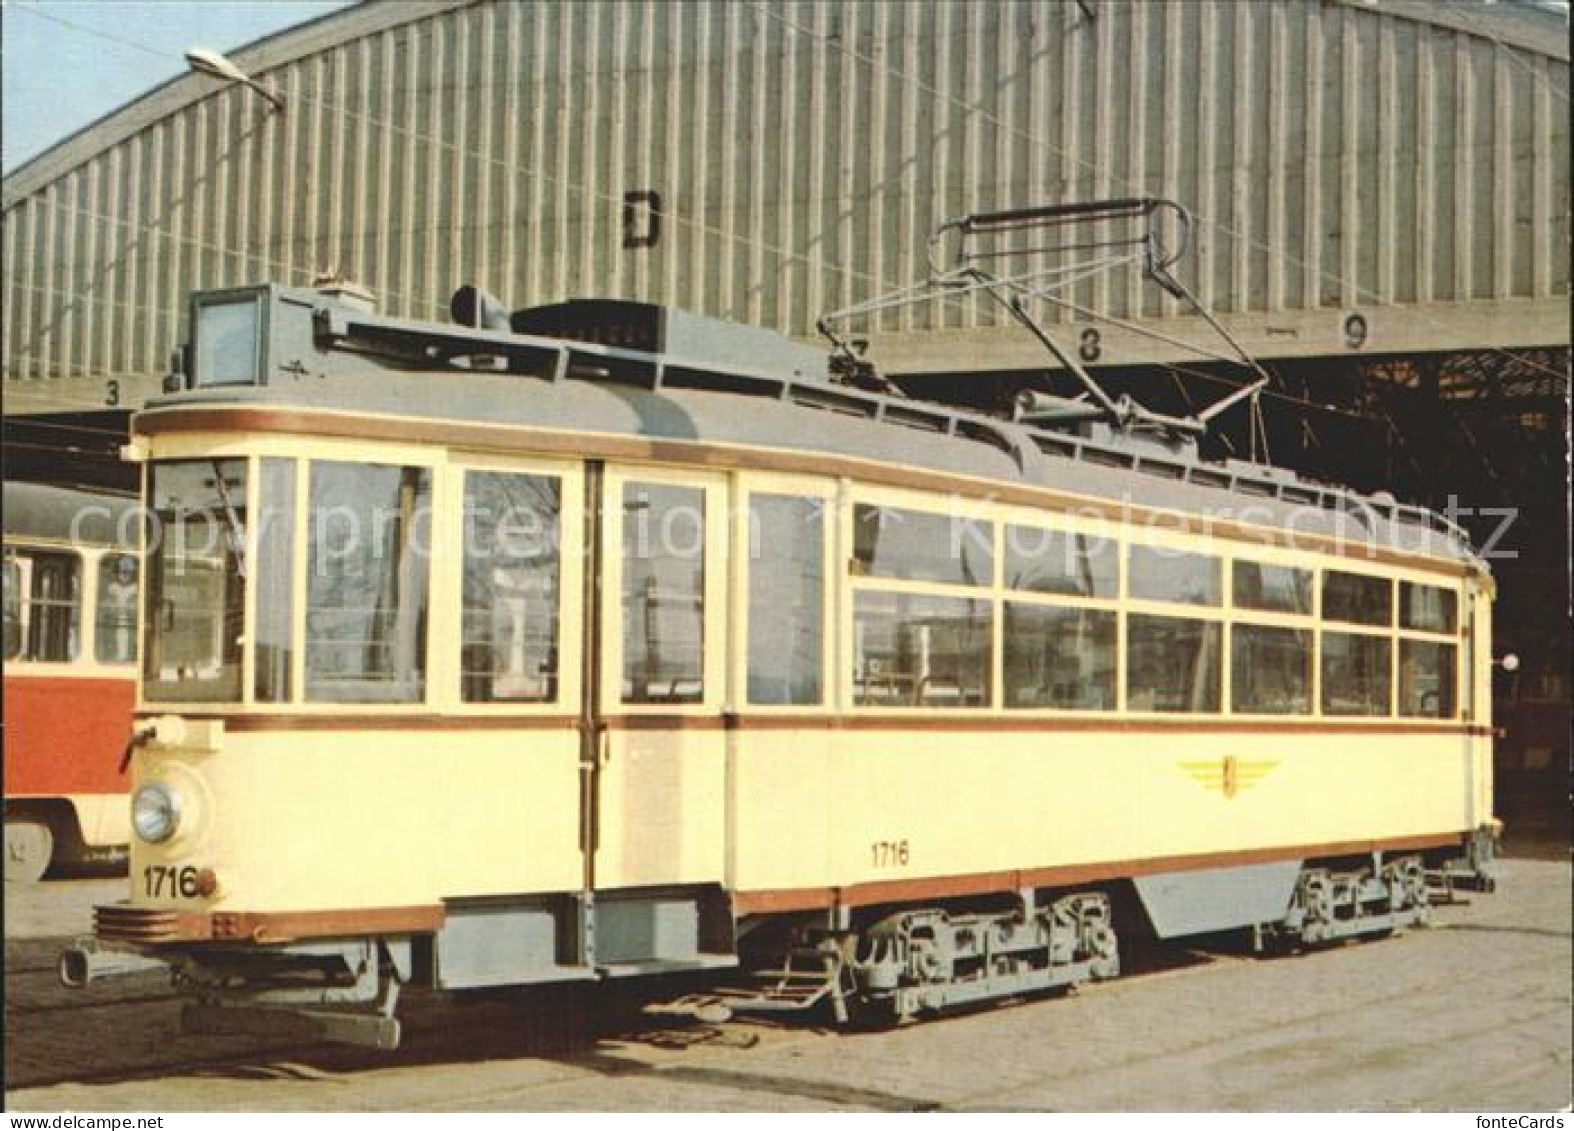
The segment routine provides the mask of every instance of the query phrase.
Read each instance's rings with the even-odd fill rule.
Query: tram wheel
[[[48,825],[33,819],[5,823],[4,881],[8,884],[29,884],[37,882],[49,868],[54,848],[54,836]]]

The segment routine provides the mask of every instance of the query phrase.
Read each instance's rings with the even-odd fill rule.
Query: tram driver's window
[[[3,633],[6,660],[57,662],[73,661],[78,655],[81,603],[81,564],[78,555],[68,552],[6,551],[4,579],[5,628]]]
[[[248,563],[249,490],[247,462],[242,458],[162,462],[152,466],[149,479],[143,663],[145,697],[152,702],[237,702],[242,694],[241,675]]]
[[[821,499],[756,493],[750,496],[749,516],[748,701],[756,705],[818,705],[822,700],[824,600],[824,533],[826,504]]]
[[[108,663],[127,663],[135,661],[137,648],[136,631],[137,604],[139,588],[139,563],[135,555],[114,553],[101,556],[98,567],[97,608],[95,620],[95,655],[98,661]]]
[[[559,662],[561,481],[558,477],[519,473],[470,471],[465,475],[465,531],[461,679],[464,702],[548,703],[558,698]]]
[[[306,699],[321,702],[362,703],[418,702],[424,699],[429,578],[431,471],[425,468],[318,461],[310,468],[306,637]]]
[[[644,704],[700,703],[704,695],[704,601],[706,522],[704,490],[696,487],[632,482],[625,484],[622,497],[623,567],[622,620],[623,635],[622,702]]]

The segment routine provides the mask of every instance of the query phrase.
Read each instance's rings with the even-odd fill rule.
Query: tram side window
[[[1117,616],[1114,612],[1038,605],[1008,601],[1005,605],[1004,642],[1004,690],[1006,707],[1111,710],[1116,709],[1117,647]]]
[[[1218,606],[1222,599],[1222,560],[1216,557],[1155,546],[1133,545],[1129,549],[1128,578],[1129,595],[1135,599],[1161,601],[1206,606]]]
[[[1238,624],[1231,629],[1231,710],[1243,714],[1309,714],[1311,710],[1312,634],[1308,631],[1270,626]]]
[[[704,696],[704,604],[706,523],[705,492],[697,487],[631,482],[623,490],[623,651],[622,700],[627,703],[658,704],[698,703]]]
[[[1312,576],[1309,570],[1237,560],[1232,567],[1232,596],[1235,607],[1263,611],[1296,614],[1310,614],[1312,610]]]
[[[1324,574],[1322,596],[1322,616],[1326,620],[1348,623],[1387,626],[1392,624],[1392,585],[1389,579],[1353,574],[1330,570]]]
[[[1405,717],[1452,718],[1455,713],[1456,666],[1456,650],[1453,645],[1427,641],[1404,639],[1399,643],[1399,713]]]
[[[81,607],[81,561],[76,553],[7,550],[4,565],[4,653],[7,660],[55,662],[73,661],[78,656]]]
[[[151,701],[233,701],[241,698],[241,662],[245,600],[248,485],[245,459],[178,461],[154,464],[149,479],[145,637],[143,652],[144,694]]]
[[[97,608],[95,620],[95,656],[98,661],[106,663],[130,663],[136,660],[136,613],[140,579],[139,560],[132,554],[108,553],[100,557],[97,574]]]
[[[562,485],[559,477],[517,473],[469,471],[465,476],[465,549],[462,644],[462,694],[465,702],[548,703],[558,699],[559,673],[560,570]]]
[[[961,598],[859,590],[854,599],[854,699],[859,706],[951,708],[990,706],[991,632],[990,602]]]
[[[431,473],[428,468],[319,461],[311,464],[309,484],[309,527],[305,659],[307,700],[326,702],[417,702],[424,699],[429,580]]]
[[[991,523],[980,519],[857,503],[854,509],[854,573],[864,576],[986,587],[993,581],[993,539]]]
[[[1323,632],[1321,644],[1322,711],[1329,715],[1362,716],[1385,716],[1389,714],[1391,694],[1391,642],[1387,637],[1330,632]]]
[[[1127,708],[1132,711],[1215,713],[1220,710],[1221,688],[1221,629],[1218,623],[1189,619],[1133,614],[1128,617],[1128,671]]]
[[[825,503],[818,499],[754,493],[750,498],[748,665],[748,700],[753,705],[814,705],[822,702]]]
[[[1402,628],[1440,633],[1454,633],[1457,629],[1457,596],[1454,591],[1433,586],[1405,581],[1400,583],[1400,623]]]
[[[1013,590],[1094,598],[1113,598],[1117,596],[1118,544],[1112,539],[1011,524],[1005,530],[1005,585]]]

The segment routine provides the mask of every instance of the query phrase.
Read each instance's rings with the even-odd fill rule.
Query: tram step
[[[596,973],[605,978],[629,977],[733,968],[738,964],[733,955],[713,954],[701,954],[689,958],[677,959],[656,959],[605,964],[596,967]]]

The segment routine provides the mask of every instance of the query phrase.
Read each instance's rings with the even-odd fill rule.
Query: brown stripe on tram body
[[[1218,535],[1260,545],[1289,546],[1377,564],[1395,565],[1462,579],[1472,571],[1464,563],[1361,544],[1348,544],[1322,535],[1271,529],[1226,519],[1200,518],[1136,504],[1118,504],[1097,497],[1070,495],[1047,488],[996,482],[906,465],[891,464],[831,454],[733,446],[600,433],[551,431],[528,427],[351,415],[317,410],[239,407],[218,409],[163,409],[138,414],[134,427],[142,435],[182,432],[249,432],[442,444],[544,455],[586,456],[590,445],[598,457],[666,463],[710,469],[843,476],[870,485],[943,492],[983,501],[1021,505],[1123,522],[1161,522],[1165,531]]]
[[[1464,844],[1468,834],[1455,832],[1387,838],[1070,865],[904,880],[877,881],[837,887],[735,892],[733,899],[738,914],[763,914],[839,907],[855,908],[932,899],[957,898],[1036,888],[1049,888],[1095,883],[1156,874],[1360,855],[1376,852],[1418,851]]]
[[[96,936],[104,942],[149,945],[157,943],[223,941],[265,943],[374,934],[428,933],[442,929],[447,915],[442,905],[390,908],[364,908],[274,912],[223,911],[203,912],[134,907],[120,904],[95,908]]]

